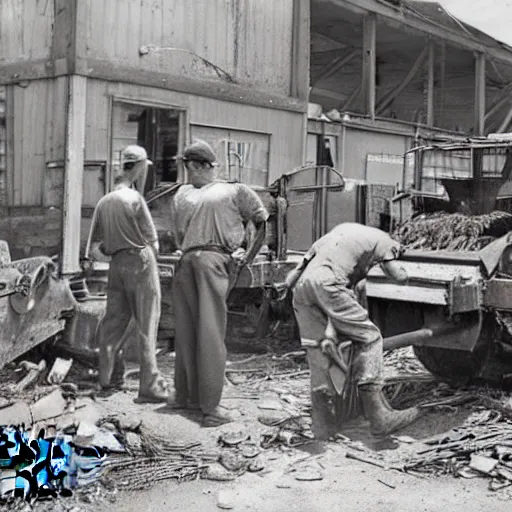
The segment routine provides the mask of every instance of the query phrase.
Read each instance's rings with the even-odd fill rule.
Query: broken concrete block
[[[75,444],[85,447],[89,446],[93,446],[106,449],[112,452],[122,453],[126,451],[122,444],[117,439],[114,434],[110,430],[98,427],[94,424],[87,421],[81,421],[76,434],[73,440]]]
[[[94,437],[98,433],[99,429],[95,424],[88,421],[81,421],[78,426],[76,434],[73,440],[75,444],[82,446],[90,446]]]
[[[65,359],[57,357],[47,377],[48,383],[53,384],[58,384],[62,383],[69,372],[73,363],[73,359]]]
[[[60,389],[57,389],[39,400],[31,406],[32,415],[35,422],[57,417],[63,414],[66,410],[67,402],[64,398]]]
[[[489,457],[484,456],[480,455],[472,454],[471,459],[469,466],[470,468],[480,472],[484,474],[490,474],[495,468],[498,463],[498,461]]]
[[[106,449],[111,452],[120,453],[126,452],[124,447],[118,440],[115,436],[114,433],[106,429],[101,428],[94,437],[92,441],[92,445],[98,447]]]
[[[29,405],[25,402],[18,402],[10,406],[0,409],[0,426],[9,426],[13,425],[15,426],[19,425],[24,424],[28,426],[32,424],[32,417]]]

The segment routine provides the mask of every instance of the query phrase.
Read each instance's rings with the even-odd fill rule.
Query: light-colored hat
[[[129,162],[137,163],[143,160],[147,160],[148,165],[153,165],[153,162],[149,160],[147,154],[146,150],[142,147],[137,145],[129,145],[122,150],[121,155],[121,161],[123,164]]]

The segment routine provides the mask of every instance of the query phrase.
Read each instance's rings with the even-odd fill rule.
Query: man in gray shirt
[[[367,310],[359,304],[354,291],[374,265],[380,265],[388,277],[399,283],[407,281],[408,277],[402,266],[396,261],[401,251],[400,244],[392,239],[387,233],[375,228],[355,223],[344,223],[337,226],[314,243],[301,263],[287,276],[286,283],[277,286],[282,298],[288,290],[294,290],[293,304],[300,331],[302,345],[315,351],[319,341],[324,338],[329,321],[339,338],[351,340],[355,351],[351,371],[360,394],[365,416],[369,420],[372,433],[378,436],[385,436],[409,424],[419,416],[419,410],[415,408],[395,411],[387,403],[382,393],[383,341],[379,328],[370,320]]]
[[[181,186],[173,199],[171,211],[170,228],[175,245],[183,254],[173,282],[173,295],[176,323],[176,336],[175,395],[170,404],[176,408],[198,408],[204,413],[203,426],[217,426],[233,419],[229,411],[220,405],[224,382],[226,359],[225,339],[227,316],[227,298],[236,278],[236,267],[250,263],[261,247],[265,237],[265,226],[268,214],[258,195],[247,185],[218,180],[215,168],[217,164],[215,152],[206,142],[198,141],[185,148],[183,157],[187,170],[189,183]],[[245,235],[245,224],[249,222],[253,222],[257,230],[255,237],[247,251],[241,248]]]
[[[158,371],[156,359],[156,343],[161,304],[161,292],[156,257],[159,248],[156,230],[146,203],[138,191],[132,188],[133,183],[146,175],[149,162],[146,151],[140,146],[133,145],[125,147],[121,155],[121,176],[114,190],[100,200],[95,209],[91,231],[91,242],[96,243],[101,252],[111,257],[108,280],[106,313],[100,323],[97,334],[100,348],[99,378],[102,388],[112,387],[112,376],[115,364],[126,338],[125,333],[129,325],[135,325],[138,331],[140,354],[140,380],[138,401],[160,402],[168,400],[168,386]]]

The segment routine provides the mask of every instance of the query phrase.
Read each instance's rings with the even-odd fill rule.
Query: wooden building
[[[212,143],[220,156],[225,176],[263,187],[285,172],[303,164],[307,115],[309,47],[309,0],[10,0],[0,2],[0,153],[0,238],[8,240],[14,257],[61,253],[62,270],[65,275],[79,271],[79,254],[87,234],[91,212],[99,197],[111,188],[119,151],[127,143],[138,143],[146,147],[154,164],[146,188],[176,179],[180,171],[172,158],[192,138],[203,138]]]
[[[136,142],[146,147],[154,163],[145,189],[151,189],[163,181],[175,181],[181,171],[172,158],[193,137],[211,141],[220,156],[224,176],[258,187],[270,184],[281,174],[306,163],[332,163],[348,180],[347,195],[328,208],[346,208],[346,219],[375,223],[397,188],[403,187],[404,153],[418,143],[451,137],[462,137],[509,130],[512,119],[512,49],[452,17],[436,3],[407,0],[5,0],[0,3],[0,238],[8,240],[15,258],[39,254],[61,254],[62,270],[66,275],[79,270],[79,256],[86,237],[93,208],[99,198],[112,187],[119,151],[124,145]],[[297,238],[294,248],[306,248],[312,240],[309,232]],[[298,223],[315,209],[312,203],[291,219]],[[359,186],[369,184],[365,208],[361,208]],[[310,182],[320,179],[312,172]]]
[[[437,3],[411,0],[311,0],[310,102],[315,104],[311,110],[308,126],[307,161],[314,162],[325,157],[323,140],[327,142],[335,165],[350,182],[369,184],[365,222],[373,223],[388,207],[388,202],[396,189],[408,185],[403,182],[404,153],[413,146],[431,141],[509,131],[512,120],[512,48],[500,42],[453,17]],[[354,209],[347,216],[356,217]]]

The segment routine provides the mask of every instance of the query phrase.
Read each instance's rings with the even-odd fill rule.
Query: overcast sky
[[[453,15],[471,25],[487,33],[496,39],[506,43],[512,46],[512,0],[436,0],[442,5]]]

